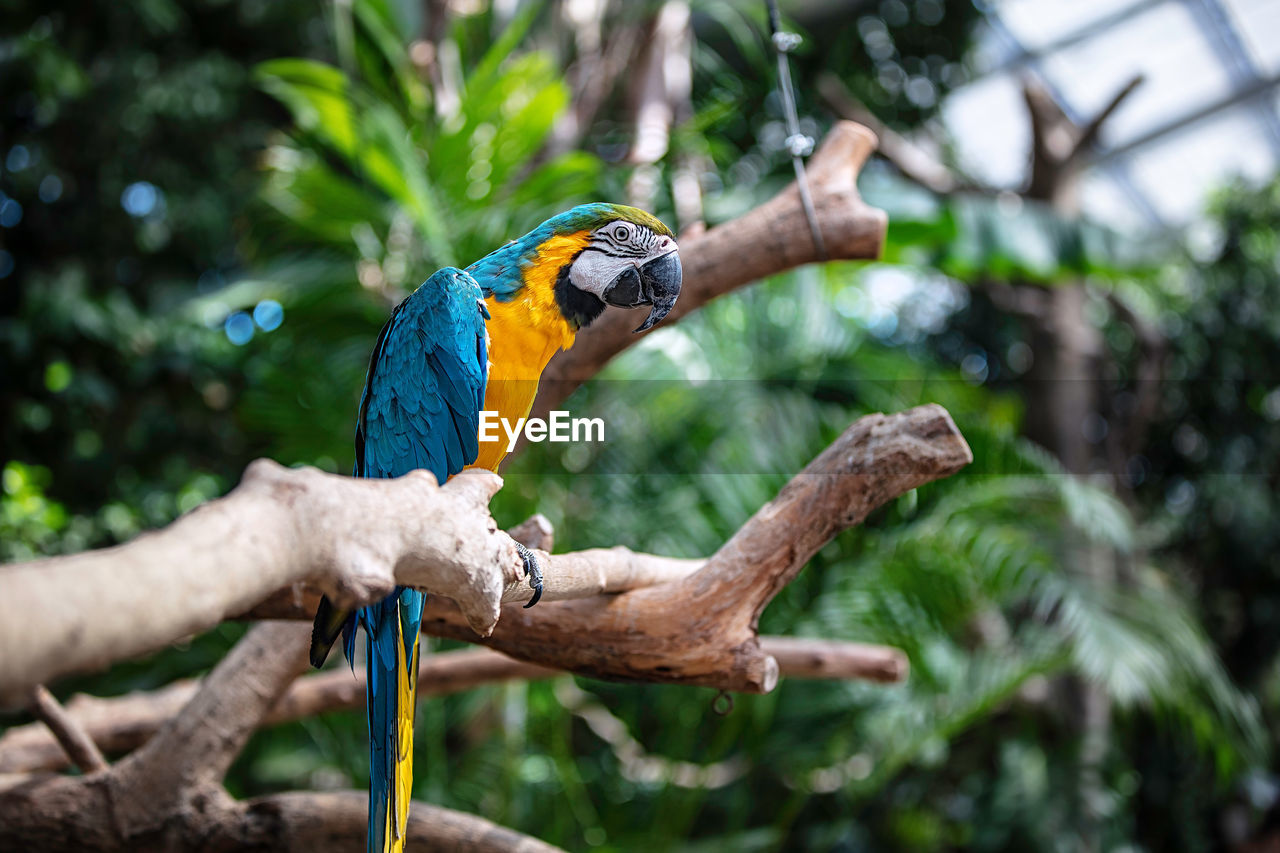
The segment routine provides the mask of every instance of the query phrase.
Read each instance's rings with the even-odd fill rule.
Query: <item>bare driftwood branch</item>
[[[305,581],[342,603],[368,603],[390,592],[397,582],[454,597],[478,633],[487,633],[497,619],[503,588],[522,579],[521,562],[511,538],[498,530],[486,507],[502,480],[489,472],[468,471],[439,488],[429,472],[417,471],[395,480],[373,481],[328,475],[313,469],[289,469],[261,459],[249,466],[240,485],[225,498],[206,504],[171,525],[114,548],[0,567],[0,647],[7,651],[0,663],[0,700],[61,675],[137,655],[212,626],[255,605],[277,589]],[[128,583],[120,582],[123,567],[128,566]]]
[[[155,691],[137,692],[107,699],[80,694],[69,700],[64,714],[105,753],[122,754],[142,746],[192,698],[199,682],[181,679]],[[908,666],[905,654],[896,648],[856,643],[781,637],[760,637],[762,650],[777,659],[782,677],[821,679],[861,679],[886,683],[904,680]],[[489,649],[479,648],[424,655],[420,661],[418,698],[450,694],[505,681],[550,678],[564,671],[519,661]],[[365,673],[342,668],[301,678],[295,681],[261,720],[264,727],[337,710],[365,707]],[[0,738],[0,774],[60,770],[68,766],[68,755],[44,725],[33,723],[8,729]],[[299,618],[308,618],[314,605],[297,609]]]
[[[239,805],[222,826],[222,833],[211,839],[223,849],[237,851],[249,848],[316,853],[320,851],[347,851],[364,849],[368,821],[368,802],[366,792],[351,791],[330,793],[288,793],[264,797]],[[561,849],[479,817],[414,800],[410,812],[406,845],[410,850],[467,853],[554,853]]]
[[[909,666],[906,654],[900,649],[880,645],[804,638],[767,636],[759,638],[763,652],[776,659],[781,676],[811,679],[856,679],[887,683],[897,683],[906,679]]]
[[[254,620],[312,618],[318,606],[321,592],[303,582],[298,582],[275,592],[248,610],[238,614],[233,618]],[[536,513],[524,521],[508,529],[507,533],[513,539],[531,549],[550,552],[553,548],[554,530],[550,522],[544,515]],[[568,597],[563,583],[557,581],[555,585],[561,597]],[[519,583],[509,583],[504,591],[513,590]]]
[[[527,611],[508,603],[494,633],[484,638],[469,628],[455,604],[438,596],[427,597],[422,629],[426,633],[483,644],[521,660],[600,678],[692,684],[750,692],[768,692],[778,680],[778,662],[757,642],[755,623],[767,602],[796,575],[812,555],[842,529],[858,524],[875,507],[921,484],[950,475],[972,460],[970,451],[944,408],[929,404],[894,415],[871,415],[858,420],[833,444],[800,473],[709,560],[675,560],[614,548],[560,555],[538,554],[547,565],[547,582],[561,570],[577,590],[613,591],[598,577],[639,580],[628,593],[554,601],[548,585],[547,603]],[[277,600],[278,609],[258,616],[305,618],[310,612],[305,603]],[[522,602],[528,594],[513,588],[509,598]],[[576,641],[590,635],[590,645]]]
[[[238,803],[216,790],[197,806],[170,817],[163,832],[128,837],[112,826],[110,796],[97,776],[87,779],[53,775],[25,775],[0,777],[0,850],[43,851],[197,850],[207,853],[238,853],[245,850],[269,850],[284,853],[322,853],[364,849],[368,817],[367,792],[283,793]],[[411,849],[447,853],[553,853],[560,849],[482,818],[414,800],[408,821],[408,843]]]
[[[484,638],[469,629],[454,606],[438,597],[427,599],[423,631],[483,644],[523,660],[599,678],[699,685],[746,692],[768,692],[778,678],[778,662],[760,647],[756,634],[757,619],[767,603],[797,574],[813,554],[840,531],[861,522],[874,508],[926,482],[950,475],[972,460],[972,454],[944,408],[929,404],[893,416],[872,415],[859,419],[737,532],[702,568],[682,579],[613,596],[551,603],[528,610],[507,606],[494,633]],[[593,638],[590,644],[576,642],[583,635]]]
[[[170,526],[114,548],[0,568],[7,595],[0,597],[0,646],[9,651],[0,662],[0,700],[56,676],[145,652],[248,611],[255,617],[292,616],[302,603],[315,604],[304,592],[308,586],[346,603],[368,603],[402,582],[455,600],[477,635],[491,631],[503,602],[526,602],[531,596],[512,537],[497,530],[486,505],[502,481],[490,472],[466,471],[440,489],[426,471],[391,480],[363,480],[326,474],[312,469],[286,469],[267,460],[251,463],[240,486],[224,498],[207,504]],[[539,551],[545,571],[544,602],[615,593],[688,575],[704,562],[640,554],[617,547],[554,555]],[[534,545],[550,542],[551,530],[545,519],[534,518],[514,531]],[[119,583],[122,565],[132,573],[128,584]]]
[[[157,800],[218,784],[263,718],[297,676],[308,667],[309,625],[293,622],[265,622],[254,626],[201,682],[192,699],[145,746],[117,764],[113,770],[119,789],[114,797],[117,823],[123,822],[121,815],[132,811],[145,821],[154,815]]]
[[[107,769],[107,761],[92,738],[74,717],[68,713],[50,692],[42,685],[38,685],[32,692],[29,708],[34,716],[41,721],[44,732],[50,736],[65,758],[86,774]]]
[[[155,691],[141,691],[107,699],[79,694],[69,701],[65,712],[107,753],[120,754],[134,750],[146,742],[194,696],[200,682],[184,678]],[[483,648],[422,655],[419,671],[418,699],[459,692],[487,684],[516,679],[551,677],[559,672],[515,660]],[[345,667],[297,679],[259,721],[263,727],[335,710],[363,708],[365,703],[365,677],[363,671],[353,673]],[[66,756],[42,725],[35,723],[12,728],[0,736],[0,773],[57,770],[66,766]]]
[[[264,623],[253,628],[201,683],[183,709],[137,752],[107,770],[83,777],[18,774],[0,776],[0,850],[141,850],[160,849],[321,851],[358,848],[368,828],[367,796],[362,792],[276,795],[246,802],[235,802],[220,785],[228,765],[306,663],[307,625],[296,623]],[[479,818],[415,802],[408,834],[425,849],[454,851],[551,850],[556,849]]]
[[[794,183],[772,199],[739,218],[688,238],[679,243],[684,278],[680,299],[663,324],[670,324],[719,296],[770,275],[819,260]],[[856,177],[876,144],[875,136],[864,127],[851,122],[837,123],[807,164],[820,231],[830,259],[873,259],[879,256],[887,224],[885,212],[866,205],[857,193]],[[639,324],[633,312],[615,311],[606,313],[578,335],[574,347],[553,357],[542,377],[530,417],[547,417],[547,413],[615,356],[644,336],[629,332]]]
[[[554,529],[550,521],[543,514],[536,513],[524,521],[508,529],[508,535],[518,542],[531,549],[539,549],[550,552],[553,548],[554,536]]]

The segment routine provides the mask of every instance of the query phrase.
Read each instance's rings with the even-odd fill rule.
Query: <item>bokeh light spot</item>
[[[126,187],[121,196],[121,204],[124,210],[132,216],[141,218],[146,216],[154,211],[159,201],[159,192],[153,184],[145,181],[133,183]]]
[[[45,386],[50,392],[57,393],[66,389],[70,384],[72,377],[72,369],[66,361],[59,360],[52,362],[46,367],[45,376]]]
[[[227,337],[234,345],[241,346],[248,343],[254,337],[254,323],[248,314],[242,311],[237,311],[228,316],[224,324],[224,330]]]
[[[23,214],[22,206],[16,200],[10,199],[6,199],[0,206],[0,226],[11,228],[16,226],[21,222]]]
[[[258,303],[253,310],[253,321],[265,332],[273,331],[281,325],[283,320],[283,308],[277,301],[268,299]]]
[[[15,145],[9,150],[5,163],[5,167],[12,172],[17,172],[21,171],[30,165],[31,159],[29,150],[24,145]]]
[[[962,359],[960,367],[967,381],[973,384],[982,384],[989,376],[989,365],[985,352],[971,352]]]
[[[55,175],[50,174],[45,176],[42,180],[39,186],[38,193],[40,200],[45,203],[51,203],[56,201],[62,196],[63,190],[63,183],[60,178]]]

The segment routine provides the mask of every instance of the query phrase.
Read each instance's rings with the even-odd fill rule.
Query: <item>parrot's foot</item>
[[[543,574],[538,561],[533,552],[517,541],[516,547],[522,559],[525,573],[533,590],[533,595],[530,601],[524,606],[526,609],[532,607],[539,601],[543,591]]]

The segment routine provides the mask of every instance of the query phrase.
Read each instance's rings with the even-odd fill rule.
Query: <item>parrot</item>
[[[599,202],[580,205],[553,217],[462,270],[451,267],[438,270],[394,309],[374,344],[357,413],[354,477],[391,478],[426,468],[441,483],[469,466],[496,471],[507,452],[506,441],[479,441],[479,425],[482,409],[514,424],[529,414],[542,372],[555,352],[571,347],[577,334],[609,307],[651,307],[637,334],[653,327],[669,314],[681,291],[682,269],[673,232],[656,217],[638,208]],[[366,693],[371,762],[367,851],[403,851],[410,803],[414,714],[424,592],[399,586],[386,599],[351,613],[322,598],[315,617],[310,652],[311,664],[320,668],[340,633],[346,659],[354,666],[356,626],[362,627],[366,640]],[[542,593],[542,572],[532,552],[517,543],[533,595],[526,607],[535,605]]]

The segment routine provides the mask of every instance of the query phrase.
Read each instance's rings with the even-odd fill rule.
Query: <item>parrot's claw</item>
[[[543,576],[541,568],[537,559],[533,552],[517,541],[516,547],[522,559],[526,576],[533,591],[532,599],[523,607],[526,609],[534,606],[540,600],[543,590]]]

